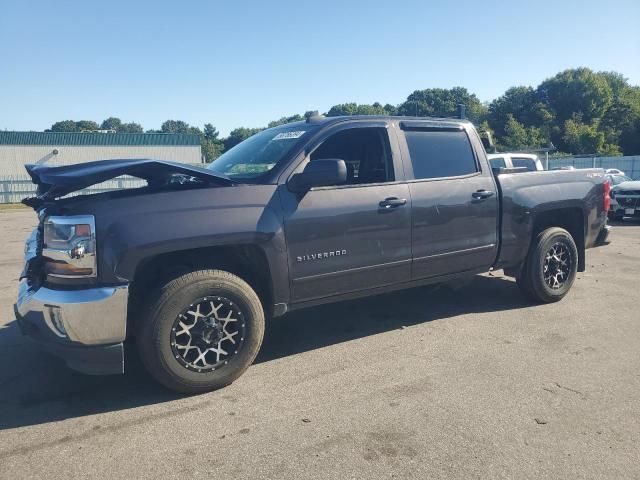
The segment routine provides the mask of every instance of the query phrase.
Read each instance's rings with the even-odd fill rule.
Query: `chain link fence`
[[[568,157],[549,158],[549,169],[571,166],[577,168],[590,168],[617,169],[624,172],[626,176],[630,177],[635,180],[640,180],[640,156],[625,156],[609,157],[587,156],[566,156]],[[539,155],[544,165],[545,160],[543,155]]]

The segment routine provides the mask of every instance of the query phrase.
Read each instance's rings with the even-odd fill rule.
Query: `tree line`
[[[330,116],[351,115],[389,115],[451,117],[457,114],[459,104],[465,104],[467,117],[482,130],[491,131],[500,151],[533,150],[553,145],[560,152],[572,154],[640,155],[640,87],[631,85],[622,74],[614,72],[595,72],[587,68],[577,68],[563,71],[545,80],[535,88],[528,86],[510,87],[503,95],[488,103],[481,102],[476,95],[461,86],[448,89],[434,88],[413,91],[400,105],[375,103],[371,104],[344,103],[332,106],[324,115]],[[211,161],[230,148],[263,129],[242,127],[232,130],[227,137],[221,138],[216,128],[209,122],[201,129],[179,120],[166,120],[159,130],[145,130],[150,133],[188,133],[199,135],[205,160]],[[135,122],[123,123],[119,118],[111,117],[101,122],[68,120],[54,123],[48,131],[61,132],[72,132],[103,129],[113,130],[119,133],[143,133],[143,127]],[[314,112],[308,111],[269,122],[266,128],[306,119]]]

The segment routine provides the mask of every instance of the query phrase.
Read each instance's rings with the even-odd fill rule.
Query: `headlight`
[[[95,277],[97,273],[96,262],[95,219],[90,214],[81,216],[55,216],[47,217],[44,222],[44,237],[42,255],[45,261],[45,272],[48,276],[62,278],[86,278]]]

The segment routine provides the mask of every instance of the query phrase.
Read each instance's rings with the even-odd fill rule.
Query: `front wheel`
[[[183,393],[198,393],[217,389],[232,383],[249,367],[257,355],[263,339],[265,321],[262,305],[255,291],[241,278],[231,273],[219,270],[199,270],[181,276],[169,282],[160,289],[146,308],[146,315],[141,321],[137,337],[137,343],[142,361],[151,375],[168,388]]]
[[[561,300],[569,291],[576,277],[578,261],[578,252],[573,238],[569,232],[561,228],[555,227],[546,229],[538,235],[530,250],[519,276],[516,279],[518,285],[525,295],[536,302],[549,303]]]

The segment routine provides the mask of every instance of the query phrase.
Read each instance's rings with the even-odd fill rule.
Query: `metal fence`
[[[23,176],[8,176],[0,177],[0,204],[15,203],[19,203],[23,198],[36,195],[36,185],[32,183],[31,178],[26,175]],[[97,193],[126,188],[134,188],[146,185],[146,181],[132,177],[123,176],[115,179],[100,183],[74,193],[73,195],[92,193]]]
[[[576,168],[600,168],[607,169],[614,168],[623,171],[628,176],[635,180],[640,180],[640,156],[622,156],[614,157],[580,156],[582,157],[570,156],[572,157],[549,158],[549,169],[567,166],[572,166]],[[545,159],[542,157],[543,165]]]
[[[601,168],[605,169],[614,168],[621,170],[628,176],[635,180],[640,180],[640,156],[608,157],[572,157],[549,158],[549,169],[566,166],[572,166],[576,168]],[[13,203],[18,203],[25,197],[33,196],[37,189],[27,174],[20,176],[0,176],[0,204]],[[132,177],[123,176],[90,187],[74,194],[98,193],[116,189],[140,187],[146,185],[145,181]],[[541,159],[544,165],[544,156]]]

